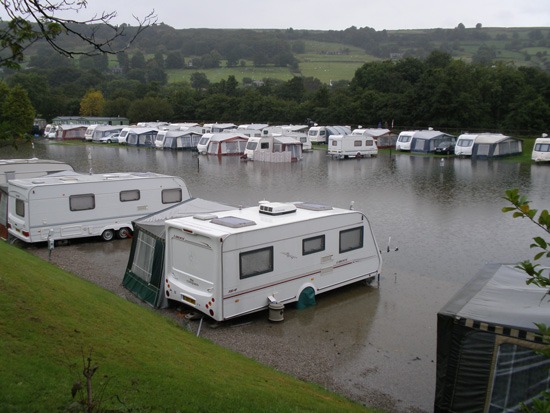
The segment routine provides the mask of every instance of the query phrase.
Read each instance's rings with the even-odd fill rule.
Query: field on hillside
[[[252,62],[247,61],[245,66],[227,67],[225,61],[221,61],[221,67],[210,69],[178,69],[166,70],[169,83],[178,82],[190,82],[191,75],[196,72],[204,73],[211,82],[215,83],[226,79],[233,74],[239,83],[245,78],[249,78],[253,80],[262,80],[268,78],[286,81],[292,79],[293,76],[314,77],[327,84],[332,80],[351,80],[357,69],[367,62],[374,61],[378,59],[365,53],[362,49],[337,43],[310,41],[305,41],[305,53],[296,55],[299,65],[299,72],[293,72],[289,68],[269,66],[261,67],[254,67]],[[186,57],[186,61],[192,60],[192,56]]]
[[[352,80],[356,70],[364,64],[381,59],[366,53],[362,48],[343,43],[327,42],[299,38],[291,42],[303,42],[303,53],[295,53],[294,55],[298,62],[298,69],[271,66],[254,67],[252,61],[247,61],[244,66],[227,68],[225,60],[221,62],[221,67],[213,69],[198,69],[190,68],[175,70],[167,70],[169,82],[189,81],[192,74],[196,72],[204,73],[213,84],[234,75],[239,83],[245,78],[260,80],[270,78],[285,81],[290,80],[293,76],[314,77],[327,84],[336,80]],[[547,28],[517,28],[513,29],[501,28],[482,28],[485,37],[476,38],[475,34],[463,39],[452,41],[452,54],[454,58],[470,63],[473,57],[482,46],[492,48],[495,53],[494,61],[521,66],[537,67],[545,70],[550,49],[546,40],[550,35]],[[380,42],[380,47],[390,52],[413,55],[425,47],[429,49],[448,49],[451,41],[431,36],[431,29],[420,30],[388,31],[389,35],[386,40]],[[196,56],[184,56],[186,62],[190,61]],[[529,37],[541,37],[536,41],[529,41]]]

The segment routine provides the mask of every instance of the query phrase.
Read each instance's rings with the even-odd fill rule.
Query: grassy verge
[[[91,354],[92,364],[99,366],[92,380],[95,397],[102,410],[153,412],[212,411],[255,412],[267,411],[288,412],[314,411],[319,412],[352,412],[367,411],[363,407],[314,385],[299,381],[193,335],[171,321],[148,309],[140,307],[4,242],[0,242],[0,398],[0,412],[62,411],[72,402],[71,389],[76,380],[82,379],[83,360]]]

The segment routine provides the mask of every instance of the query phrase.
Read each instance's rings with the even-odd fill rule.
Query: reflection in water
[[[151,171],[183,177],[192,196],[234,205],[255,205],[259,200],[319,202],[345,208],[354,200],[354,208],[367,214],[383,253],[381,288],[353,289],[325,297],[319,296],[317,306],[302,312],[286,311],[284,323],[266,328],[252,327],[244,329],[252,335],[272,333],[272,337],[299,334],[308,347],[342,346],[333,378],[343,386],[350,383],[359,396],[367,383],[369,389],[391,394],[421,409],[432,410],[435,378],[435,317],[440,308],[487,262],[516,262],[532,256],[529,246],[536,230],[525,223],[500,212],[505,203],[502,197],[506,189],[518,187],[532,202],[533,207],[549,209],[550,165],[519,164],[503,160],[473,161],[469,159],[414,156],[403,153],[382,153],[376,158],[341,160],[332,160],[321,150],[305,153],[302,161],[288,164],[243,162],[237,157],[198,156],[190,152],[170,151],[96,145],[64,145],[36,142],[34,150],[29,145],[19,149],[3,148],[2,158],[37,157],[67,162],[80,172],[87,173],[91,166],[96,173],[124,171]],[[111,253],[99,246],[94,249],[98,262]],[[384,252],[390,236],[392,246],[400,249],[389,253]],[[415,377],[422,377],[425,384],[419,386]],[[90,161],[87,156],[88,146],[92,157]]]

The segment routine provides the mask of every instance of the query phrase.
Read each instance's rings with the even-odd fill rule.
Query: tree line
[[[36,115],[50,120],[58,115],[125,116],[132,122],[161,120],[175,122],[180,121],[288,124],[304,123],[307,118],[324,125],[393,126],[400,129],[433,127],[447,130],[494,131],[521,134],[540,134],[550,128],[550,74],[535,68],[516,67],[500,63],[491,65],[466,63],[440,51],[434,51],[425,59],[411,57],[366,63],[357,70],[351,81],[340,81],[327,85],[314,78],[294,77],[286,82],[269,78],[257,83],[245,78],[240,81],[233,76],[215,83],[210,82],[204,73],[194,71],[190,82],[167,83],[160,61],[130,58],[127,73],[114,73],[99,70],[106,56],[83,57],[80,65],[59,55],[49,54],[49,59],[64,59],[64,65],[48,68],[48,64],[23,71],[7,71],[3,81],[4,97],[11,90],[24,91]]]

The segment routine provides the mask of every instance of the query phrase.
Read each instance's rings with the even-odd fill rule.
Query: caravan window
[[[140,198],[140,191],[138,190],[127,190],[125,191],[121,191],[119,195],[120,195],[120,200],[121,202],[125,202],[139,200]]]
[[[25,217],[25,206],[24,201],[20,199],[16,199],[15,204],[15,214],[21,217]]]
[[[325,249],[325,235],[322,235],[314,237],[305,239],[302,242],[302,255],[306,255],[326,250]]]
[[[162,190],[162,203],[164,204],[181,202],[182,200],[182,192],[181,188],[175,188],[173,189],[166,189]]]
[[[260,147],[262,149],[269,149],[269,142],[261,142]]]
[[[550,152],[550,144],[541,143],[537,143],[535,146],[535,151],[542,152]]]
[[[332,140],[332,146],[338,146],[338,144],[337,140]]]
[[[267,247],[251,251],[244,252],[239,254],[239,269],[240,279],[243,279],[254,276],[273,271],[273,247]]]
[[[72,211],[90,210],[95,208],[95,194],[82,194],[80,195],[73,195],[69,197],[70,209]]]
[[[341,253],[359,249],[363,247],[363,227],[359,227],[351,229],[348,230],[340,231],[339,252]]]
[[[362,141],[360,140],[355,140],[354,142],[354,146],[357,147],[361,147],[362,145]]]

